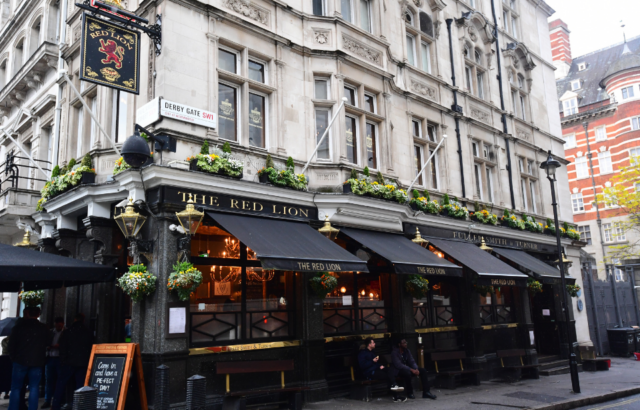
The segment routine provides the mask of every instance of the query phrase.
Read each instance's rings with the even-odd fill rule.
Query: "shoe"
[[[407,398],[402,396],[398,396],[400,397],[394,397],[393,400],[394,403],[402,403],[407,401]]]
[[[422,397],[425,398],[429,398],[433,400],[436,400],[437,398],[437,396],[436,396],[430,392],[424,392]]]
[[[51,407],[51,403],[50,401],[46,401],[42,404],[41,409],[46,409]]]
[[[390,389],[392,391],[404,391],[404,387],[399,386],[395,384],[393,384]]]
[[[411,400],[415,399],[415,398],[414,394],[408,394],[407,397],[409,399],[413,399]]]

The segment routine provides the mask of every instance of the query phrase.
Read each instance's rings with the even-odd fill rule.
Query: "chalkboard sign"
[[[92,370],[90,386],[96,388],[98,392],[98,397],[97,410],[116,410],[125,362],[126,357],[120,357],[95,355],[92,364]]]
[[[147,404],[139,345],[132,343],[120,343],[118,344],[105,344],[93,345],[90,362],[85,381],[85,385],[96,388],[98,392],[97,410],[124,410],[131,374],[135,364],[140,400],[140,410],[147,410]]]

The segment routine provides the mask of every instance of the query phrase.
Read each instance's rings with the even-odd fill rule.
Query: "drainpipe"
[[[511,201],[512,209],[516,209],[514,191],[513,185],[512,166],[508,133],[503,90],[502,71],[498,31],[498,25],[494,0],[491,2],[494,24],[494,29],[493,33],[496,44],[496,52],[498,72],[499,90],[502,114],[501,116],[501,120],[503,127],[503,131],[506,149],[507,161],[507,167]]]
[[[464,172],[461,142],[460,129],[459,125],[461,116],[463,111],[461,106],[458,105],[456,84],[455,69],[453,51],[451,27],[453,20],[453,19],[446,19],[447,28],[449,39],[449,43],[450,59],[452,74],[451,78],[453,87],[453,93],[454,103],[451,108],[454,113],[455,125],[455,129],[458,147],[458,152],[460,172],[462,192],[462,197],[466,199],[466,193],[464,177]]]

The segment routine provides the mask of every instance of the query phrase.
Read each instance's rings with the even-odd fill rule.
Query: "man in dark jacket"
[[[9,338],[8,348],[10,357],[13,363],[11,391],[10,397],[9,410],[18,410],[23,397],[20,392],[26,378],[28,378],[29,394],[29,410],[37,410],[39,397],[39,385],[42,374],[42,369],[46,362],[46,349],[48,340],[47,329],[45,325],[37,320],[40,315],[40,307],[26,307],[23,312],[23,318],[19,319],[13,329]]]
[[[84,324],[85,317],[82,313],[78,313],[75,317],[72,325],[68,329],[64,330],[60,338],[60,368],[57,382],[52,404],[52,410],[60,410],[62,399],[64,395],[67,383],[71,380],[75,380],[75,390],[83,386],[88,366],[92,348],[93,340],[93,336],[91,332]]]
[[[390,372],[394,380],[398,375],[403,378],[408,398],[415,399],[413,392],[412,377],[419,376],[421,380],[423,388],[423,398],[436,399],[436,396],[431,393],[427,375],[427,371],[423,368],[419,368],[407,347],[407,341],[404,338],[393,347],[391,356],[392,358],[392,364]]]
[[[358,354],[358,363],[363,376],[369,380],[378,380],[387,381],[388,386],[392,393],[394,402],[403,402],[408,400],[404,397],[396,395],[398,391],[402,391],[405,389],[396,385],[395,382],[395,376],[392,376],[388,369],[384,366],[379,364],[379,356],[374,352],[375,346],[375,342],[373,338],[366,338],[364,345],[362,345]]]

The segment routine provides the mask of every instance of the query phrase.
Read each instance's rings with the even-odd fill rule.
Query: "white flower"
[[[242,161],[230,159],[229,162],[232,168],[239,169],[243,167],[243,163]]]

